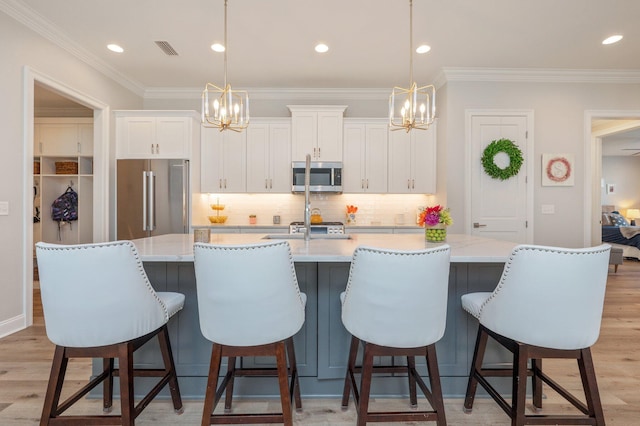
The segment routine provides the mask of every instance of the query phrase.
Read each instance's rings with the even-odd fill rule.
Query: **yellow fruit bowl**
[[[211,204],[210,206],[212,210],[217,211],[221,211],[225,209],[225,205],[215,204]]]
[[[227,216],[208,216],[210,222],[216,224],[223,224],[226,222],[227,218]]]

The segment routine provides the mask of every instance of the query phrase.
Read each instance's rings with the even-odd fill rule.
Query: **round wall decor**
[[[523,162],[522,152],[518,146],[512,141],[508,139],[499,139],[491,142],[484,150],[481,160],[483,166],[486,173],[493,178],[503,180],[508,179],[518,173]],[[503,153],[507,155],[509,159],[509,164],[503,168],[496,164],[495,160],[496,154]]]

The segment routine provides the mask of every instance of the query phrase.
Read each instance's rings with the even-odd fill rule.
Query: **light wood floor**
[[[612,426],[640,425],[640,262],[625,261],[616,274],[610,271],[600,339],[592,349],[607,425]],[[46,339],[41,308],[37,303],[34,309],[34,326],[0,340],[0,426],[37,425],[41,410],[54,346]],[[295,424],[300,425],[352,425],[355,421],[353,402],[348,410],[343,412],[338,399],[303,399],[304,412],[295,414]],[[462,414],[462,400],[446,399],[446,414],[449,425],[509,425],[507,417],[490,399],[477,399],[472,414]],[[185,413],[179,416],[174,414],[169,401],[154,401],[137,419],[138,425],[199,425],[203,401],[185,401]],[[574,362],[562,361],[545,361],[545,370],[569,389],[580,389],[579,376]],[[73,359],[68,370],[68,390],[84,381],[90,373],[90,362]],[[545,387],[546,400],[543,404],[545,411],[567,411],[571,409],[552,391]],[[101,401],[83,400],[75,412],[99,414],[101,410]],[[273,405],[277,411],[277,401],[252,401],[233,404],[236,410],[250,410],[257,406]],[[399,406],[405,404],[404,400],[376,400],[376,409],[387,409],[390,405]]]

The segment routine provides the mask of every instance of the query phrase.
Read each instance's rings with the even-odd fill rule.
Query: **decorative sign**
[[[574,158],[573,154],[542,154],[542,186],[573,186],[575,181]]]

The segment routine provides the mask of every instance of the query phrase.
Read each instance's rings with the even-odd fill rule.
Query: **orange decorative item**
[[[347,205],[347,213],[346,218],[347,224],[355,224],[356,222],[356,215],[358,208],[357,206],[349,205]]]
[[[321,214],[320,209],[316,208],[313,208],[311,212],[310,220],[311,224],[319,224],[323,222],[323,220]]]

